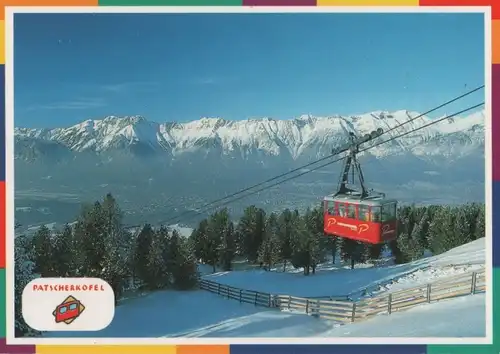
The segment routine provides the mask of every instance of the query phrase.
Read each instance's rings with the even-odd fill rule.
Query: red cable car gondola
[[[363,175],[360,164],[356,157],[360,145],[379,136],[384,132],[381,128],[360,139],[356,138],[354,134],[350,133],[349,153],[344,162],[344,166],[339,187],[337,193],[324,197],[324,232],[329,235],[346,238],[370,244],[379,244],[394,240],[397,236],[397,200],[387,199],[383,193],[369,191],[365,188]],[[354,184],[354,173],[359,177],[360,191],[348,187],[348,178],[352,168],[352,184]]]

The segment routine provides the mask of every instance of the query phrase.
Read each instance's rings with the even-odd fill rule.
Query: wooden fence
[[[383,294],[357,301],[337,300],[314,298],[297,297],[289,295],[277,295],[232,287],[204,279],[200,279],[200,288],[230,299],[237,300],[241,303],[250,303],[255,305],[279,309],[283,311],[301,312],[305,314],[342,323],[354,322],[367,319],[380,314],[387,314],[408,309],[421,304],[434,302],[447,299],[484,292],[486,288],[485,270],[459,275],[416,287]]]
[[[230,299],[237,300],[241,303],[250,303],[256,306],[273,307],[277,307],[273,301],[274,297],[272,294],[242,289],[225,285],[211,281],[203,279],[201,279],[198,286],[202,289]]]

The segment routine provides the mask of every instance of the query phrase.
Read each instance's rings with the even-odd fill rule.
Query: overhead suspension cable
[[[216,206],[212,208],[201,208],[196,211],[206,211],[212,209],[219,208],[255,194],[259,193],[263,191],[277,186],[284,183],[320,169],[340,161],[345,158],[343,157],[328,162],[302,172],[270,185],[251,192],[242,196],[232,199]],[[438,123],[446,119],[452,118],[459,115],[475,109],[485,104],[483,102],[478,104],[471,106],[460,111],[432,121],[427,124],[382,141],[368,147],[359,150],[359,152],[363,152],[375,147],[389,142],[430,126]],[[174,220],[179,220],[180,216],[167,220],[167,222]]]
[[[224,197],[219,198],[206,203],[195,210],[188,210],[166,220],[163,222],[168,223],[171,221],[176,220],[186,215],[198,213],[202,210],[209,208],[218,203],[234,197],[241,194],[294,173],[316,164],[334,157],[348,150],[347,147],[335,151],[334,153],[283,173],[230,194]],[[449,100],[444,103],[399,124],[383,132],[381,135],[391,132],[424,116],[448,105],[474,93],[484,88],[486,85],[481,85],[454,98]],[[312,171],[324,167],[325,165],[318,166],[320,167],[308,171]],[[132,225],[129,228],[137,227],[141,225]],[[281,183],[276,183],[270,186],[273,187]],[[338,162],[338,159],[327,164]],[[229,203],[222,203],[221,205],[226,205]],[[371,147],[377,146],[380,144],[376,144]],[[283,182],[290,180],[286,179]]]
[[[319,159],[276,176],[243,189],[221,198],[216,199],[201,206],[197,209],[203,209],[212,205],[246,192],[253,189],[293,173],[326,160],[346,151],[347,151],[347,148],[336,151],[334,153]],[[382,133],[385,134],[395,130],[424,116],[448,105],[484,88],[484,84],[480,86],[452,99],[417,116],[393,127]],[[184,215],[198,212],[193,210],[188,210],[176,216],[175,219]]]

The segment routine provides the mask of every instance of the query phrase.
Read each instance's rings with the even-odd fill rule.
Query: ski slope
[[[485,319],[485,294],[477,294],[420,306],[390,315],[382,315],[370,320],[343,325],[297,313],[257,307],[231,300],[200,290],[186,292],[172,291],[158,291],[140,298],[128,300],[116,308],[115,318],[107,328],[98,332],[61,332],[45,333],[45,337],[195,337],[386,337],[482,337],[486,336]],[[236,286],[241,285],[248,289],[266,291],[277,290],[281,293],[292,291],[302,294],[355,293],[362,286],[377,284],[376,292],[389,291],[413,286],[484,267],[484,238],[435,257],[430,257],[402,266],[361,267],[354,270],[324,266],[317,274],[306,277],[297,273],[289,273],[254,271],[240,271],[218,273],[204,277]]]

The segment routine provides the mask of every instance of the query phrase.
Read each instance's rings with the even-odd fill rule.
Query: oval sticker
[[[114,291],[108,283],[98,278],[38,278],[27,284],[23,291],[22,298],[22,312],[25,323],[37,331],[98,331],[107,327],[111,322],[114,316],[115,306]]]

